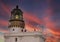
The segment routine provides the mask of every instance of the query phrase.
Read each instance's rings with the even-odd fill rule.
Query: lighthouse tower
[[[25,24],[23,18],[23,13],[19,8],[17,5],[16,8],[11,11],[11,17],[9,21],[10,22],[9,25],[9,29],[10,33],[18,33],[22,32],[25,26]]]
[[[16,8],[14,8],[11,12],[11,16],[9,20],[9,26],[8,27],[9,33],[6,33],[4,34],[5,42],[44,42],[44,39],[42,33],[40,31],[36,32],[38,31],[28,32],[27,31],[25,28],[25,23],[23,19],[23,13],[19,8],[17,5]]]

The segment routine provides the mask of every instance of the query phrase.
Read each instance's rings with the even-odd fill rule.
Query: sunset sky
[[[43,25],[45,27],[44,30],[44,32],[47,28],[48,29],[47,33],[49,31],[50,32],[55,35],[56,35],[60,36],[60,0],[0,0],[0,32],[8,32],[8,22],[10,21],[8,21],[11,14],[10,14],[12,9],[15,8],[16,5],[20,6],[19,7],[23,12],[25,22],[25,26],[28,30],[32,31],[35,27],[36,30],[36,27],[38,31],[40,27],[41,29],[40,25]]]

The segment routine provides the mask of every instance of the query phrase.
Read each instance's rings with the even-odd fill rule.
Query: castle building
[[[23,13],[19,8],[17,5],[16,8],[14,8],[11,12],[11,16],[9,20],[9,26],[8,27],[9,33],[6,33],[4,34],[5,42],[44,42],[44,40],[42,36],[43,36],[41,32],[40,31],[36,31],[30,32],[29,31],[25,29],[25,23],[23,19]]]

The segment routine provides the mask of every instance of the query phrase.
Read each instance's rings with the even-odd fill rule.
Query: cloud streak
[[[0,20],[0,26],[8,26],[8,21],[4,20]]]

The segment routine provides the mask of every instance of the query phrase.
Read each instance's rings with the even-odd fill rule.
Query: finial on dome
[[[18,9],[18,5],[16,5],[17,10]]]

